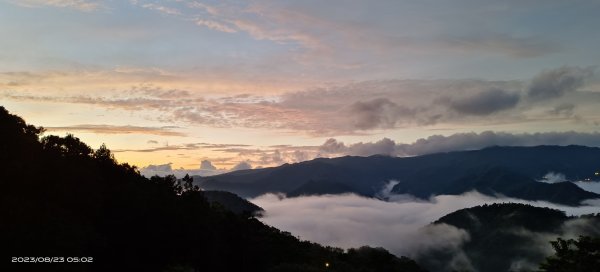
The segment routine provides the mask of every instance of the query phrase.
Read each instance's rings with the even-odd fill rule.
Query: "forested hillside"
[[[432,271],[451,271],[447,268],[455,265],[466,271],[502,272],[507,271],[536,271],[539,266],[551,253],[551,241],[558,238],[567,236],[572,238],[581,235],[592,237],[600,237],[600,214],[595,214],[578,217],[568,217],[564,212],[553,209],[513,203],[504,203],[478,206],[459,210],[442,217],[432,224],[447,224],[467,231],[469,238],[456,252],[450,252],[434,249],[421,255],[419,259],[423,265]],[[575,270],[576,264],[562,264],[564,270],[555,270],[551,269],[543,271],[587,271],[585,270]],[[588,254],[598,254],[599,248],[581,248]],[[464,254],[461,259],[456,257],[460,254]],[[596,242],[595,247],[600,246]],[[575,255],[565,256],[569,258]],[[463,262],[457,265],[457,261]]]
[[[189,182],[180,182],[172,176],[143,178],[134,166],[117,163],[109,149],[104,146],[94,150],[72,135],[64,137],[50,136],[41,137],[43,129],[26,124],[24,120],[0,107],[0,243],[3,250],[2,266],[12,266],[7,271],[322,271],[327,267],[327,271],[422,271],[415,262],[407,258],[398,258],[384,250],[365,247],[347,251],[302,241],[290,234],[265,225],[253,217],[250,212],[234,213],[213,202],[224,197],[224,193],[211,193],[207,196]],[[11,263],[11,257],[24,257],[37,263]],[[49,260],[43,257],[59,257],[53,261],[65,261],[57,264],[40,263]],[[75,257],[79,259],[79,263],[66,263]]]

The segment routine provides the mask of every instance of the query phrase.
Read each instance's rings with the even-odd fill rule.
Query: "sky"
[[[46,135],[72,133],[96,149],[105,142],[119,161],[136,165],[147,174],[175,172],[208,175],[236,169],[266,167],[324,157],[383,154],[399,157],[500,145],[580,144],[600,147],[600,77],[598,72],[600,40],[596,27],[600,24],[600,2],[595,0],[497,1],[456,0],[450,1],[198,1],[176,0],[153,1],[33,0],[0,0],[0,104],[29,122],[46,128]]]

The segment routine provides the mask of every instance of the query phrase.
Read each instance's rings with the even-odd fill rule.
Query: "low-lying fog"
[[[270,194],[263,195],[249,200],[265,209],[265,214],[260,220],[283,231],[288,231],[299,238],[327,245],[345,248],[367,245],[374,247],[382,247],[397,255],[415,257],[432,246],[454,250],[460,255],[462,244],[469,239],[468,232],[446,224],[427,226],[432,222],[447,214],[460,209],[486,204],[511,202],[528,204],[541,207],[548,207],[564,211],[569,215],[580,215],[600,212],[600,200],[590,200],[578,207],[569,207],[541,201],[528,201],[500,196],[494,197],[483,195],[477,192],[470,192],[460,195],[447,195],[435,196],[428,200],[421,200],[405,195],[389,195],[392,183],[380,192],[388,201],[364,197],[353,194],[312,196],[288,198],[282,195]],[[551,254],[551,248],[547,241],[556,237],[542,237],[539,247]],[[563,236],[572,236],[571,227],[566,226]]]

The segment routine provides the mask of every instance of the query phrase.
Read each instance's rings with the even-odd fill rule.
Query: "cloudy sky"
[[[598,68],[600,58],[599,1],[490,1],[468,0],[440,1],[197,1],[175,0],[154,1],[32,0],[0,0],[0,104],[29,122],[47,128],[47,134],[73,133],[95,148],[104,142],[115,152],[118,160],[159,172],[183,168],[205,174],[216,173],[226,169],[270,166],[325,156],[381,154],[410,156],[440,151],[480,148],[489,145],[583,144],[600,147],[600,78]]]

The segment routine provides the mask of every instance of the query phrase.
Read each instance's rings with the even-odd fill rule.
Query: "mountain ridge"
[[[201,191],[187,182],[183,184],[174,175],[143,177],[135,167],[125,163],[118,163],[109,149],[104,145],[95,150],[72,135],[62,137],[51,135],[40,138],[43,128],[29,125],[21,118],[11,114],[0,105],[0,188],[0,235],[4,256],[0,263],[1,271],[202,271],[266,271],[279,272],[302,271],[322,271],[325,266],[328,271],[411,271],[420,272],[424,271],[417,263],[406,257],[396,257],[384,249],[365,246],[347,251],[302,240],[289,233],[264,224],[246,210],[259,208],[230,193]]]
[[[335,158],[322,158],[274,167],[240,171],[207,177],[196,177],[195,182],[203,188],[210,189],[231,191],[246,197],[253,197],[270,192],[290,193],[308,183],[321,182],[325,185],[339,184],[360,195],[375,196],[389,180],[396,180],[400,182],[392,189],[392,193],[407,194],[422,198],[443,194],[458,194],[473,190],[481,190],[485,194],[492,195],[492,190],[496,193],[531,200],[543,200],[568,205],[577,205],[585,199],[600,198],[600,195],[585,191],[579,188],[563,184],[552,184],[537,182],[548,172],[561,172],[569,179],[578,180],[593,177],[600,164],[600,148],[571,145],[567,146],[546,146],[529,147],[503,147],[495,146],[477,150],[440,153],[411,157],[393,157],[377,155],[367,157],[347,156]],[[492,173],[499,173],[503,176],[519,177],[515,179],[496,180],[494,184],[484,188],[466,187],[456,191],[466,182],[471,182],[480,176],[492,177]],[[314,191],[303,191],[304,195],[319,194],[326,190],[313,185]],[[515,185],[510,190],[501,186],[503,183]],[[522,189],[530,194],[518,193]],[[480,185],[487,183],[480,180]],[[545,192],[538,195],[536,191]],[[518,180],[519,184],[512,182]]]
[[[508,271],[534,271],[540,262],[550,255],[550,241],[556,237],[565,236],[590,235],[596,238],[600,233],[600,214],[595,214],[579,216],[568,216],[562,211],[549,208],[516,203],[497,203],[493,204],[486,204],[458,210],[443,216],[432,223],[432,225],[447,224],[466,231],[469,237],[460,248],[466,257],[463,261],[462,270],[469,271],[503,272]],[[449,267],[453,260],[455,252],[451,254],[440,249],[432,249],[431,251],[422,253],[417,260],[431,271],[449,271]]]

